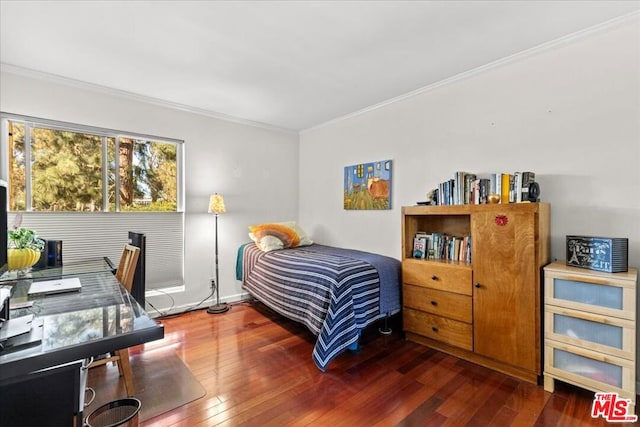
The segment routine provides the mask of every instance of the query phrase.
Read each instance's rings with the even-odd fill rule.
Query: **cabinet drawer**
[[[548,305],[545,311],[545,337],[568,344],[587,348],[631,360],[635,358],[635,325],[632,321],[561,308]]]
[[[550,340],[545,340],[545,373],[549,373],[558,378],[565,378],[572,382],[581,383],[593,389],[598,389],[610,391],[635,390],[635,371],[633,362],[612,356],[606,356],[589,350],[554,342]]]
[[[464,265],[454,264],[448,264],[418,260],[410,260],[403,260],[402,267],[402,277],[403,283],[467,295],[472,295],[472,271],[470,267]]]
[[[444,342],[450,345],[468,350],[472,350],[472,328],[471,324],[454,320],[439,316],[407,308],[403,309],[403,320],[405,330],[436,340]]]
[[[569,275],[564,276],[545,272],[545,303],[600,314],[633,320],[635,316],[635,287],[613,282],[608,282],[604,280],[584,278],[573,277]]]
[[[403,306],[412,308],[453,319],[469,323],[472,323],[472,298],[469,296],[411,285],[403,285]]]

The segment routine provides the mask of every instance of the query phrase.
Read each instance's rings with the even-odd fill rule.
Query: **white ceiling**
[[[165,101],[198,111],[229,116],[291,130],[303,130],[421,88],[553,40],[640,9],[640,1],[235,1],[0,1],[0,60],[3,64],[51,74]]]

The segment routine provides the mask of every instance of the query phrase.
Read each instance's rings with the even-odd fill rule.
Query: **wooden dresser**
[[[402,237],[403,311],[404,331],[408,339],[457,356],[530,382],[538,382],[542,376],[541,299],[541,268],[549,262],[549,226],[550,206],[543,203],[505,204],[403,207],[402,212]],[[418,232],[447,234],[453,236],[471,236],[471,262],[413,258],[413,239]]]

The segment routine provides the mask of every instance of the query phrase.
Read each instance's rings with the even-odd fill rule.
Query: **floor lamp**
[[[219,292],[219,278],[218,255],[218,215],[226,212],[223,196],[217,193],[210,196],[209,207],[208,212],[215,214],[215,278],[212,282],[212,292],[215,293],[216,299],[216,303],[208,308],[207,312],[211,314],[216,314],[223,313],[229,310],[229,307],[227,303],[220,303]]]

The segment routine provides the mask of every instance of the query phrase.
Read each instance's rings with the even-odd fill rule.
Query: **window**
[[[119,205],[120,210],[133,211],[177,211],[177,154],[176,145],[157,141],[149,141],[131,138],[122,137],[118,139],[119,158],[119,176],[120,180]],[[110,175],[110,193],[115,193],[116,180],[114,175]],[[115,148],[110,151],[115,153]],[[115,167],[109,170],[114,171]]]
[[[11,211],[63,211],[67,212],[126,211],[137,211],[174,212],[178,210],[177,176],[178,144],[171,142],[127,136],[82,132],[57,126],[7,119],[8,134],[9,166],[8,180],[11,188],[9,206]]]
[[[94,256],[107,256],[117,263],[129,230],[146,234],[146,269],[147,289],[183,286],[184,217],[182,210],[181,177],[182,141],[8,114],[2,113],[2,141],[0,153],[0,179],[8,180],[9,227],[19,224],[35,229],[42,238],[63,241],[63,261],[79,260]]]

